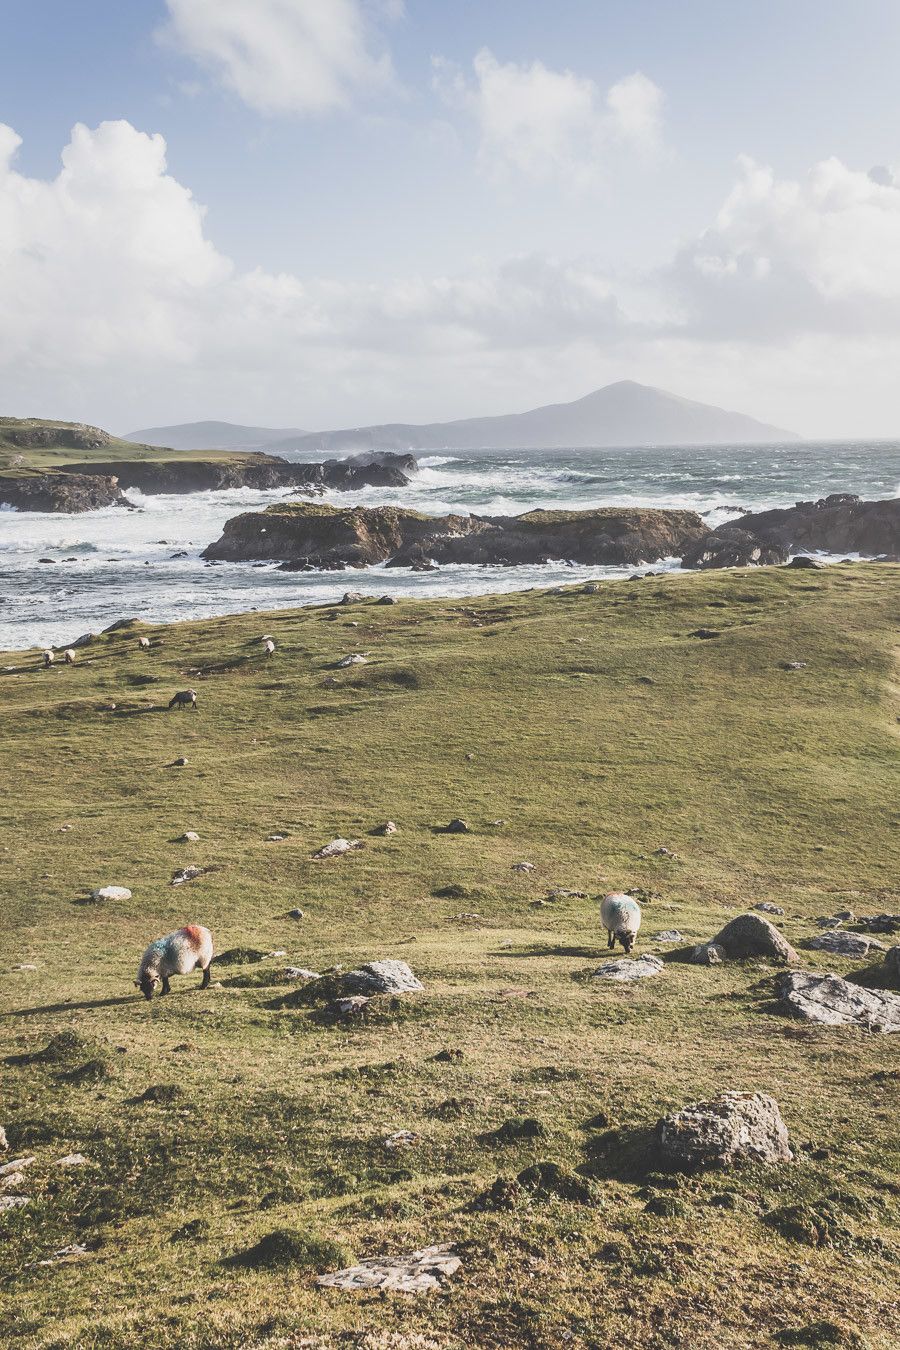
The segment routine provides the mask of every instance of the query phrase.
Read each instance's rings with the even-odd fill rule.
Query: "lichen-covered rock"
[[[900,995],[861,987],[832,974],[823,975],[810,972],[785,972],[777,981],[777,992],[785,1010],[806,1020],[829,1026],[856,1026],[872,1031],[887,1033],[900,1032]]]
[[[760,912],[770,914],[777,916],[783,916],[785,912],[783,908],[771,902],[765,901],[756,905],[755,909]]]
[[[831,930],[810,939],[803,945],[814,950],[820,950],[833,954],[854,957],[865,957],[872,951],[886,951],[886,945],[874,937],[842,930]]]
[[[399,960],[388,959],[366,963],[358,969],[348,972],[340,977],[342,992],[347,995],[361,994],[369,996],[377,994],[399,994],[422,991],[424,987],[414,974],[408,964]]]
[[[787,1130],[774,1098],[762,1093],[728,1091],[713,1099],[691,1105],[678,1112],[663,1118],[657,1123],[657,1136],[663,1161],[669,1166],[688,1169],[705,1166],[728,1166],[740,1161],[774,1163],[790,1161],[792,1157]]]
[[[695,945],[691,952],[690,960],[693,964],[713,966],[721,964],[726,960],[726,949],[716,942],[708,942]]]
[[[747,913],[730,920],[712,941],[724,949],[727,957],[737,959],[759,956],[784,964],[800,961],[798,955],[777,928],[759,914]]]
[[[365,844],[360,840],[350,840],[339,837],[325,845],[312,855],[314,859],[326,859],[344,854],[349,851],[362,848]]]
[[[379,1256],[362,1260],[358,1265],[317,1277],[316,1283],[321,1286],[349,1290],[372,1289],[409,1293],[422,1293],[436,1290],[460,1269],[462,1263],[450,1244],[439,1244],[399,1257]]]
[[[595,970],[591,978],[624,982],[637,980],[658,975],[664,970],[664,964],[660,958],[651,954],[645,954],[638,958],[622,958],[606,962]]]
[[[126,901],[132,898],[132,891],[125,887],[110,885],[96,889],[91,892],[91,899],[98,902],[107,901]]]

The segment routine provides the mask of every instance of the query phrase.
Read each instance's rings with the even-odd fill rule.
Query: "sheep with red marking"
[[[177,974],[186,974],[199,967],[203,973],[201,988],[206,989],[210,982],[210,965],[213,958],[213,940],[209,929],[199,925],[188,925],[153,942],[148,946],[142,957],[136,982],[147,1000],[151,1000],[157,984],[161,984],[161,995],[170,993],[170,976]]]

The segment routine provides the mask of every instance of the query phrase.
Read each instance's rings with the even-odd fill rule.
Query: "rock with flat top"
[[[852,957],[864,957],[873,951],[886,951],[886,944],[873,937],[844,930],[831,930],[810,939],[803,945],[814,950],[820,950],[833,954]]]
[[[350,1290],[380,1289],[387,1292],[418,1293],[431,1292],[438,1289],[461,1268],[461,1261],[451,1244],[440,1244],[416,1251],[406,1256],[378,1256],[362,1260],[356,1266],[317,1277],[315,1282],[318,1286]]]
[[[349,851],[363,847],[363,842],[359,840],[350,840],[340,837],[331,841],[312,855],[314,859],[326,859],[344,854]]]
[[[623,982],[632,981],[659,975],[664,970],[664,964],[661,959],[651,954],[646,954],[638,958],[622,958],[604,963],[593,972],[592,979],[604,979]]]
[[[727,1091],[715,1098],[694,1104],[661,1119],[655,1128],[663,1161],[669,1166],[690,1169],[709,1166],[728,1166],[738,1162],[776,1163],[792,1161],[788,1133],[777,1103],[771,1096],[757,1092]]]
[[[91,899],[97,902],[110,901],[126,901],[132,898],[132,891],[126,887],[109,885],[97,889],[91,892]]]
[[[758,914],[748,913],[731,920],[715,937],[713,942],[723,948],[728,958],[737,959],[759,956],[784,964],[799,962],[799,956],[775,926]]]
[[[823,975],[811,972],[786,972],[778,978],[776,989],[783,1008],[793,1015],[818,1024],[830,1026],[856,1026],[870,1031],[883,1033],[900,1032],[900,995],[880,990],[864,988],[833,974]]]
[[[414,974],[408,964],[399,960],[388,959],[366,963],[357,969],[340,976],[341,992],[350,995],[400,994],[422,991],[424,987]]]

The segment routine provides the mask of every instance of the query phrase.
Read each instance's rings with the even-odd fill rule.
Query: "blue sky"
[[[86,0],[3,0],[4,64],[0,121],[17,134],[0,187],[0,390],[4,411],[76,417],[119,427],[214,416],[260,423],[328,426],[392,418],[430,419],[512,409],[576,396],[611,379],[629,377],[752,413],[812,435],[900,434],[900,404],[892,389],[900,331],[900,197],[891,166],[900,165],[900,7],[885,0],[758,0],[754,3],[654,0],[477,0]],[[61,181],[60,158],[77,123],[89,130]]]

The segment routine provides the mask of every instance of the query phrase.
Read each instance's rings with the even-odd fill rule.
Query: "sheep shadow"
[[[503,949],[491,952],[491,956],[507,958],[555,957],[580,958],[594,960],[613,955],[608,947],[554,945],[542,944],[534,944],[527,947],[519,948],[515,950]]]
[[[151,705],[153,706],[130,709],[116,709],[113,715],[117,718],[131,718],[145,715],[162,713],[168,711],[168,708],[158,705]]]
[[[650,1173],[669,1171],[661,1163],[655,1127],[609,1127],[590,1134],[584,1145],[585,1160],[573,1169],[579,1174],[593,1180],[613,1180],[630,1183],[642,1182]],[[595,1127],[594,1121],[586,1121],[582,1128],[591,1132]]]
[[[62,1002],[50,1005],[44,1005],[12,1010],[0,1013],[0,1021],[21,1017],[77,1011],[84,1011],[110,1007],[120,1006],[141,1001],[144,997],[139,994],[131,994],[111,998],[78,1002]]]

